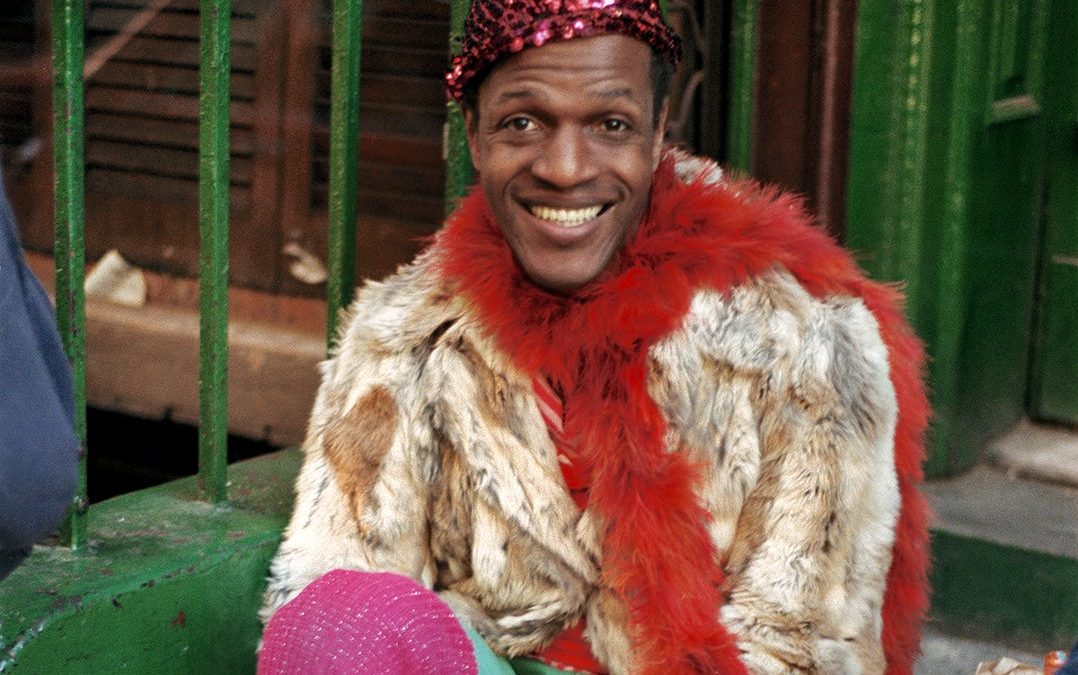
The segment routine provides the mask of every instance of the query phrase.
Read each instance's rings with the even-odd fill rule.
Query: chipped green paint
[[[333,0],[330,125],[331,131],[329,167],[328,262],[329,272],[327,290],[328,315],[327,340],[330,350],[336,342],[338,324],[341,313],[351,302],[356,280],[356,229],[358,184],[359,106],[361,62],[362,0]]]
[[[58,326],[65,352],[72,368],[75,408],[75,428],[81,444],[77,488],[70,512],[62,528],[62,540],[73,548],[80,548],[84,543],[87,524],[85,357],[85,312],[83,287],[85,271],[84,219],[84,129],[83,87],[84,47],[83,39],[84,4],[75,0],[52,0],[52,20],[55,210],[56,310]]]
[[[234,485],[229,505],[206,504],[193,477],[95,504],[86,545],[80,552],[61,547],[36,547],[29,559],[0,585],[0,673],[227,673],[254,672],[255,650],[261,629],[257,617],[270,559],[275,551],[292,506],[293,484],[302,457],[298,451],[292,450],[232,465]]]
[[[231,0],[200,0],[200,101],[199,124],[200,135],[199,218],[200,345],[199,480],[205,497],[215,503],[227,500],[228,342],[228,257],[230,190],[229,106],[230,102]]]

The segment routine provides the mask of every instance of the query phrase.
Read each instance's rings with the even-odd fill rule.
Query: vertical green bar
[[[231,0],[201,0],[200,7],[200,174],[199,197],[200,259],[200,384],[199,477],[204,495],[213,503],[227,499],[227,430],[228,408],[227,398],[228,326],[228,242],[230,185],[229,142],[230,120],[229,113]]]
[[[472,182],[474,170],[470,158],[466,137],[466,132],[463,115],[460,107],[456,102],[450,101],[447,104],[446,149],[446,173],[445,208],[447,215],[455,210],[459,199],[466,194]],[[456,55],[460,53],[465,20],[470,6],[470,0],[452,0],[451,9],[449,47],[450,55]]]
[[[65,544],[76,549],[84,545],[86,537],[87,490],[86,476],[85,331],[85,312],[83,288],[85,268],[84,230],[84,112],[83,107],[84,21],[82,0],[53,0],[51,37],[53,57],[55,212],[55,247],[57,320],[65,351],[72,366],[75,408],[75,428],[81,444],[77,490],[69,516],[62,527],[62,538]]]
[[[752,171],[752,147],[751,142],[755,103],[755,80],[757,41],[758,0],[734,0],[732,24],[731,64],[730,71],[730,105],[728,135],[728,154],[727,161],[731,166],[744,171]]]
[[[333,0],[333,45],[331,79],[331,138],[329,164],[328,283],[327,293],[328,313],[327,341],[331,350],[336,342],[339,316],[351,301],[354,290],[356,271],[355,250],[358,180],[359,100],[361,54],[362,0]]]

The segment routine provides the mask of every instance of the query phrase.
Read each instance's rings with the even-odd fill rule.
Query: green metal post
[[[446,156],[446,178],[445,203],[447,215],[455,210],[459,199],[466,194],[472,182],[474,173],[467,144],[464,119],[461,107],[456,103],[451,101],[447,103]],[[460,53],[464,25],[470,4],[470,0],[453,0],[451,6],[449,49],[452,56]]]
[[[227,500],[228,336],[228,243],[230,185],[229,136],[231,0],[200,0],[201,61],[200,70],[200,176],[199,199],[200,255],[200,385],[199,478],[204,496],[215,503]]]
[[[731,166],[744,171],[752,171],[752,149],[751,142],[755,105],[755,77],[757,42],[758,0],[734,0],[732,24],[731,66],[730,71],[730,108],[727,144],[728,148],[727,162]]]
[[[85,312],[83,286],[85,269],[84,231],[84,113],[83,106],[84,26],[84,6],[82,0],[52,0],[52,17],[55,202],[55,247],[57,320],[65,351],[72,367],[75,408],[75,427],[81,446],[78,474],[78,485],[70,513],[62,528],[62,541],[76,550],[85,544],[87,522],[85,364]]]
[[[327,293],[328,313],[327,340],[331,351],[336,341],[340,314],[351,301],[354,290],[356,272],[355,249],[358,181],[359,101],[361,58],[362,0],[333,0],[333,45],[331,79],[331,140],[329,162],[328,285]]]

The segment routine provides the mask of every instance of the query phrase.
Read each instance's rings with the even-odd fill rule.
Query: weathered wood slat
[[[444,49],[448,39],[447,21],[435,19],[391,18],[378,15],[368,15],[363,18],[363,39],[365,44],[399,46],[407,48],[423,47]],[[330,46],[331,36],[328,24],[319,34],[319,46]]]
[[[382,103],[441,111],[445,109],[446,99],[444,92],[440,87],[431,86],[431,77],[406,76],[377,72],[364,73],[362,84],[362,100],[368,103]],[[318,72],[318,90],[321,95],[315,103],[328,106],[328,94],[329,90],[328,73]]]
[[[199,17],[197,13],[170,11],[166,9],[155,16],[138,34],[145,36],[166,37],[178,37],[195,39],[199,38]],[[122,29],[137,15],[141,8],[106,7],[96,6],[88,11],[86,18],[86,28],[91,31],[117,32]],[[233,45],[242,44],[252,45],[257,37],[255,19],[250,17],[239,17],[232,20]]]
[[[377,0],[376,5],[378,15],[386,18],[434,20],[444,22],[449,21],[449,3],[432,0]]]
[[[155,202],[168,201],[189,203],[193,206],[197,202],[198,182],[182,178],[134,173],[89,164],[86,175],[86,186],[88,195],[95,193],[120,195],[150,203],[146,196],[152,194]],[[245,210],[249,208],[249,188],[241,186],[232,186],[230,190],[232,210]],[[177,227],[187,227],[191,225],[177,223]]]
[[[150,119],[142,116],[122,115],[103,112],[95,112],[87,115],[86,126],[87,137],[93,139],[121,141],[151,145],[157,145],[197,151],[198,145],[198,125],[196,121],[168,119]],[[253,154],[254,134],[252,130],[244,127],[233,127],[231,136],[232,142],[231,156],[236,157],[249,157]]]
[[[365,43],[362,55],[362,62],[364,73],[381,73],[434,78],[440,76],[446,65],[447,59],[445,49],[410,49],[402,47],[394,48]]]
[[[141,61],[158,64],[197,67],[199,62],[199,50],[197,41],[186,39],[171,39],[151,37],[134,37],[115,56],[130,61]],[[257,57],[256,48],[249,45],[237,45],[233,48],[231,61],[233,70],[254,71],[257,65]],[[87,48],[89,53],[93,50],[93,44]],[[100,42],[100,38],[93,43]]]
[[[361,105],[361,119],[365,133],[380,135],[409,135],[440,139],[445,118],[445,107],[438,110],[419,110],[405,106],[385,104],[368,103]]]
[[[402,196],[434,195],[444,186],[444,172],[431,167],[404,166],[360,160],[359,165],[359,184],[386,193],[398,193]],[[313,163],[313,177],[319,183],[325,183],[328,172],[328,161],[324,158],[316,158]]]
[[[439,198],[421,195],[405,195],[371,190],[361,187],[358,194],[359,210],[361,217],[365,215],[374,215],[419,223],[430,223],[432,227],[440,223],[443,217],[443,201]],[[312,197],[318,210],[324,212],[328,197],[328,190],[323,186],[315,186],[312,190]],[[397,263],[405,261],[398,259]]]
[[[232,0],[232,12],[233,18],[249,18],[254,16],[265,0]],[[150,5],[149,0],[93,0],[91,8],[128,8],[141,9]],[[197,14],[200,4],[199,0],[172,0],[167,8],[174,11],[178,10]]]
[[[441,139],[433,139],[404,136],[383,136],[372,134],[362,134],[360,140],[360,156],[369,161],[385,162],[406,166],[410,165],[427,166],[444,173],[444,166],[441,159]],[[322,142],[316,138],[315,144]]]
[[[403,166],[425,167],[444,173],[444,168],[441,158],[441,139],[426,138],[411,136],[399,136],[381,135],[362,133],[360,139],[360,156],[363,161],[392,164]],[[328,151],[329,136],[328,129],[316,128],[312,137],[313,157],[325,156]]]
[[[198,152],[187,150],[118,142],[96,139],[87,139],[85,153],[87,164],[110,169],[151,174],[198,181]],[[231,162],[230,178],[233,185],[248,186],[251,178],[251,163],[249,158],[234,157]],[[150,190],[149,195],[155,194]]]
[[[193,120],[198,120],[198,98],[191,96],[184,97],[158,93],[101,86],[90,86],[86,93],[86,107],[88,111],[105,111],[144,115],[159,118]],[[254,107],[250,102],[234,101],[231,106],[232,126],[249,126],[253,123]]]
[[[198,70],[192,67],[133,62],[122,60],[111,60],[94,75],[92,83],[127,88],[135,88],[179,95],[197,96],[199,91]],[[250,73],[234,71],[231,80],[233,99],[250,100],[254,98],[254,75]]]

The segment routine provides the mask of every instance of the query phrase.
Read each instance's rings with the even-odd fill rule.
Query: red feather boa
[[[718,620],[723,578],[706,526],[709,517],[693,495],[698,472],[681,454],[664,452],[665,420],[646,390],[648,348],[679,326],[697,289],[725,291],[777,265],[790,271],[813,296],[840,294],[860,296],[877,319],[890,355],[891,378],[900,404],[894,449],[902,502],[885,599],[883,640],[889,673],[910,674],[926,605],[927,509],[916,485],[922,480],[923,436],[929,410],[922,383],[922,347],[903,320],[899,292],[866,279],[846,252],[814,227],[798,201],[744,180],[710,187],[678,180],[669,152],[656,173],[648,218],[614,264],[613,271],[567,297],[552,295],[531,284],[519,270],[480,190],[474,190],[438,236],[443,271],[474,304],[494,340],[527,375],[541,372],[559,383],[565,395],[567,432],[578,441],[581,456],[574,459],[591,477],[590,501],[605,521],[601,584],[617,593],[629,609],[629,628],[636,650],[636,669],[645,673],[697,672],[746,673],[734,641]]]

